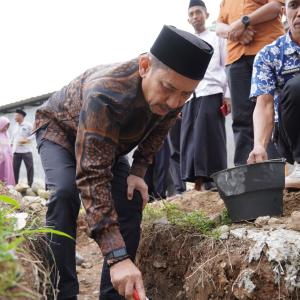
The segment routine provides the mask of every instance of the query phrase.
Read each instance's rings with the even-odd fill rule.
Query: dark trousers
[[[286,83],[282,91],[279,104],[279,136],[278,143],[280,151],[287,160],[291,165],[295,161],[300,163],[300,120],[299,122],[300,114],[300,75],[297,75]]]
[[[48,188],[52,191],[51,196],[47,204],[48,208],[46,216],[46,225],[67,233],[76,239],[76,223],[80,207],[79,193],[77,189],[75,180],[76,172],[76,161],[74,155],[61,146],[44,139],[42,139],[43,129],[37,133],[37,141],[38,147],[46,177],[46,183]],[[112,183],[112,194],[119,219],[121,233],[125,241],[127,250],[132,260],[134,260],[139,242],[140,234],[140,226],[142,215],[142,200],[140,194],[135,192],[133,201],[127,201],[127,178],[129,174],[129,165],[126,157],[121,157],[115,164],[112,170],[114,177]],[[66,299],[76,296],[79,292],[78,282],[76,273],[75,250],[76,242],[70,239],[65,238],[54,235],[50,237],[50,245],[58,272],[52,272],[52,278],[53,284],[58,284],[59,294],[58,299]],[[105,260],[102,272],[100,300],[125,300],[113,288],[111,283],[109,269]],[[50,264],[52,261],[51,255],[49,256]]]
[[[181,127],[182,123],[181,119],[177,119],[176,123],[174,125],[170,130],[168,136],[168,140],[170,151],[170,172],[173,183],[175,188],[175,192],[179,194],[180,194],[186,191],[186,183],[182,180],[181,169],[181,158],[180,149],[181,131]]]
[[[33,182],[34,172],[33,161],[33,157],[31,152],[27,152],[29,153],[14,153],[13,156],[13,167],[15,180],[16,184],[18,183],[19,179],[20,168],[21,166],[22,160],[24,161],[27,172],[27,177],[28,185],[31,186]]]
[[[246,164],[250,152],[252,151],[254,142],[253,125],[253,112],[256,104],[249,99],[251,87],[251,81],[254,58],[256,56],[242,56],[239,60],[226,67],[227,76],[231,94],[232,108],[232,117],[233,121],[232,125],[235,143],[234,165],[239,165]],[[273,144],[271,142],[268,147],[268,153],[269,159],[278,158],[279,156]]]

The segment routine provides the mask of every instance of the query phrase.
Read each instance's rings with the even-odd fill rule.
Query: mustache
[[[171,109],[168,105],[164,104],[158,104],[159,108],[167,112],[168,113],[172,111],[172,107]]]

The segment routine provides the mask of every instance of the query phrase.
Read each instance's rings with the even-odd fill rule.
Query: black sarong
[[[195,98],[195,97],[185,104],[182,111],[181,140],[181,164],[182,180],[190,182],[195,182],[195,179],[199,177],[204,177],[204,182],[213,181],[210,177],[213,173],[227,168],[226,132],[225,129],[225,119],[220,110],[223,99],[223,94],[216,94],[207,96]]]

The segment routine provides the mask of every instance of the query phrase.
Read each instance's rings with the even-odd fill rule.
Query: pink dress
[[[8,118],[4,117],[0,117],[0,181],[4,182],[7,185],[15,185],[15,182],[13,170],[13,165],[12,160],[13,162],[12,150],[10,145],[10,141],[7,129],[4,129],[10,122]]]

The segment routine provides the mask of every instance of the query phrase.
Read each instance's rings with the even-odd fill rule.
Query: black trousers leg
[[[298,75],[287,82],[281,94],[279,108],[279,146],[282,153],[289,162],[292,163],[295,161],[300,163],[300,124],[299,120],[300,112],[300,75]]]
[[[33,182],[34,174],[33,157],[31,152],[28,152],[23,154],[23,158],[27,172],[27,178],[28,184],[31,188]]]
[[[115,165],[113,169],[113,174],[114,176],[112,184],[112,194],[119,220],[121,233],[124,239],[128,253],[133,261],[134,261],[139,243],[140,235],[140,227],[142,216],[142,199],[140,193],[135,191],[132,202],[127,199],[127,178],[129,174],[129,165],[126,157],[121,157]],[[100,290],[100,300],[124,300],[125,298],[120,296],[113,287],[111,283],[109,268],[105,259],[103,267]]]
[[[22,155],[18,153],[14,153],[13,156],[13,168],[15,180],[16,184],[17,184],[19,180],[19,176],[20,170],[22,159]]]
[[[37,133],[37,141],[38,147],[46,177],[46,182],[47,186],[51,191],[51,196],[47,202],[46,225],[53,228],[64,232],[70,235],[75,239],[76,237],[76,223],[80,207],[80,203],[79,194],[75,183],[76,167],[76,162],[74,156],[69,153],[66,149],[61,146],[46,140],[41,140],[42,131]],[[49,253],[49,261],[52,266],[56,265],[57,271],[54,270],[51,275],[53,284],[58,285],[59,292],[58,299],[65,299],[73,297],[77,295],[79,291],[76,270],[75,251],[76,241],[55,235],[49,236],[51,250],[53,254]],[[53,295],[49,295],[50,300]]]
[[[234,164],[239,165],[246,164],[247,159],[253,147],[253,121],[252,119],[255,103],[251,102],[249,98],[251,85],[252,68],[253,66],[254,56],[244,56],[226,68],[228,76],[228,80],[231,93],[232,109],[232,115],[233,121],[232,125],[235,142],[235,147]]]

